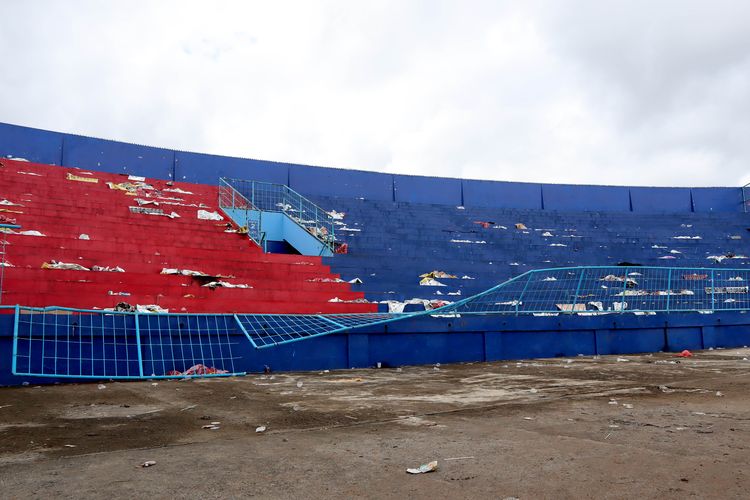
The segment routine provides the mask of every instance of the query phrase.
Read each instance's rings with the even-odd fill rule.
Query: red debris
[[[678,354],[674,355],[677,357],[682,357],[684,358],[691,357],[693,356],[691,352],[690,351],[686,349],[687,350],[684,350]]]

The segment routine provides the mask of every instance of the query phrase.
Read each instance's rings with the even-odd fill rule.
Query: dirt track
[[[95,497],[128,498],[325,497],[416,498],[626,498],[653,497],[747,498],[750,487],[750,360],[750,349],[705,351],[686,361],[667,355],[559,359],[369,370],[259,375],[230,379],[117,383],[30,387],[0,389],[0,490],[4,498]],[[409,476],[404,470],[432,460],[440,462],[438,472]],[[158,462],[151,468],[138,467],[146,459]],[[217,431],[201,428],[219,421]],[[254,432],[261,425],[268,427],[264,433]]]

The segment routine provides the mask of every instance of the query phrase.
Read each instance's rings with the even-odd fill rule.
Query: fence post
[[[624,313],[626,306],[626,294],[628,278],[628,271],[627,273],[628,268],[626,267],[627,268],[623,268],[623,286],[621,302],[621,314]]]
[[[571,315],[575,310],[575,309],[581,285],[585,271],[585,268],[581,268],[580,273],[580,275],[575,293],[574,298],[573,304],[571,310]]]
[[[18,304],[15,306],[14,315],[13,342],[12,355],[12,374],[17,376],[17,360],[18,338],[18,330],[20,310],[20,306]],[[31,334],[29,337],[29,341],[31,344]],[[31,362],[29,358],[29,368]],[[31,371],[30,369],[27,371]]]
[[[139,370],[139,374],[141,378],[144,376],[143,363],[142,351],[141,346],[140,327],[139,322],[139,314],[140,313],[136,312],[134,317],[136,341],[138,358]]]
[[[672,268],[669,268],[668,273],[667,293],[666,310],[667,314],[670,310],[670,302],[672,291],[671,284],[671,280]]]
[[[519,297],[516,301],[515,308],[515,312],[517,316],[519,313],[519,306],[533,275],[536,271],[530,271],[529,273],[529,277]]]
[[[714,270],[712,270],[711,273],[711,307],[712,311],[715,311],[715,298],[716,294],[714,278]]]

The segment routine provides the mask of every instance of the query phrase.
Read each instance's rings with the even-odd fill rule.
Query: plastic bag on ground
[[[203,220],[210,220],[223,221],[224,217],[219,214],[217,211],[211,212],[204,210],[197,210],[197,218]]]
[[[438,461],[432,461],[422,465],[417,468],[407,468],[405,472],[412,474],[420,474],[432,472],[437,470],[438,466]]]

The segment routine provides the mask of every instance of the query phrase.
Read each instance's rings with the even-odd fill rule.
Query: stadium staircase
[[[133,182],[126,176],[6,160],[0,160],[0,198],[17,205],[0,205],[0,215],[21,225],[20,231],[37,231],[45,236],[6,234],[10,267],[6,267],[2,303],[30,306],[59,306],[81,308],[110,308],[119,303],[155,305],[173,312],[349,313],[375,311],[376,305],[364,303],[362,291],[354,291],[316,257],[264,253],[245,235],[227,232],[227,221],[198,219],[197,210],[216,211],[218,191],[214,186],[145,179],[155,190],[139,190],[135,197],[106,184]],[[54,261],[84,266],[119,267],[126,272],[105,272],[45,269],[42,265]],[[128,207],[137,206],[135,198],[159,202],[142,206],[179,214],[176,218],[132,212]],[[199,271],[211,276],[205,277],[160,274],[163,268]],[[246,284],[251,288],[202,287],[211,280],[240,286]],[[95,183],[82,179],[98,179]]]
[[[414,298],[429,300],[454,301],[470,296],[529,270],[563,266],[598,265],[609,266],[625,263],[656,266],[680,266],[742,268],[750,263],[748,243],[750,222],[745,213],[673,213],[651,214],[619,212],[563,212],[538,210],[478,208],[326,197],[312,197],[318,204],[346,214],[337,224],[337,240],[348,244],[348,253],[323,260],[345,279],[359,278],[364,282],[352,288],[365,292],[368,299],[375,301],[402,301]],[[442,286],[420,286],[420,275],[434,270],[443,271],[457,278],[435,278]],[[411,305],[406,310],[419,310],[420,305]],[[382,303],[379,310],[388,310]]]

